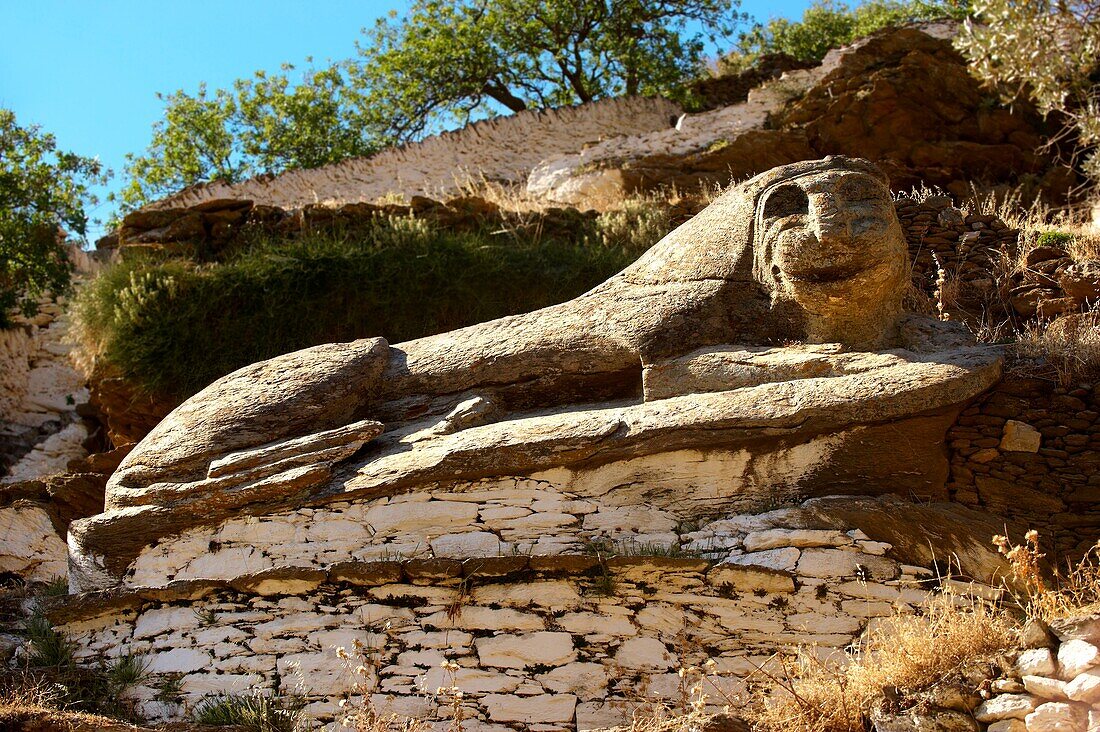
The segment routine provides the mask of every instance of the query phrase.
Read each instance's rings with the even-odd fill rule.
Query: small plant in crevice
[[[664,543],[640,541],[635,537],[629,536],[618,539],[603,537],[589,539],[582,544],[585,553],[599,557],[652,557],[675,558],[696,558],[700,556],[700,552],[692,549],[686,549],[678,542]]]
[[[602,563],[599,566],[599,572],[593,577],[588,586],[590,591],[593,595],[605,597],[612,597],[617,593],[618,587],[618,583],[613,574],[606,564]]]
[[[214,625],[217,621],[217,615],[213,609],[205,609],[197,606],[193,611],[196,618],[202,626],[206,627]]]
[[[461,615],[462,609],[465,603],[469,598],[472,580],[472,577],[464,577],[459,583],[456,589],[457,590],[454,598],[446,607],[446,615],[448,619],[453,622]]]
[[[180,706],[183,702],[183,692],[182,688],[183,674],[179,673],[165,673],[160,676],[153,686],[155,693],[154,700],[162,704],[173,706]]]
[[[46,597],[60,597],[69,595],[69,583],[67,577],[58,576],[48,581],[42,589],[42,595]]]
[[[203,697],[192,713],[192,720],[200,725],[219,726],[234,726],[249,732],[294,732],[300,725],[304,701],[294,697],[269,696],[257,693],[247,694],[218,693]]]
[[[32,667],[46,669],[67,670],[75,667],[75,645],[63,634],[55,629],[44,615],[36,613],[24,622],[24,628],[30,647],[28,662]]]

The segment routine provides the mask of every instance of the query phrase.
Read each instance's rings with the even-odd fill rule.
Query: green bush
[[[303,705],[300,701],[293,699],[283,699],[255,694],[248,695],[220,693],[205,697],[198,705],[193,713],[193,720],[200,725],[240,727],[251,732],[292,732],[297,728]]]
[[[380,335],[395,343],[561,302],[588,290],[630,262],[668,230],[668,219],[641,207],[628,214],[581,220],[574,237],[543,238],[520,229],[510,232],[459,232],[440,230],[419,219],[378,219],[372,226],[352,232],[308,236],[288,241],[258,236],[220,261],[201,265],[187,260],[144,256],[128,258],[105,271],[78,294],[75,313],[85,347],[133,383],[163,395],[183,399],[219,377],[245,365],[316,344]]]
[[[819,62],[830,49],[840,47],[883,28],[915,21],[951,18],[960,19],[966,16],[969,6],[967,0],[871,0],[852,8],[842,2],[831,0],[816,0],[804,12],[801,21],[793,21],[782,18],[771,19],[767,24],[758,24],[750,31],[742,35],[737,52],[724,64],[732,68],[743,67],[744,61],[766,53],[784,53],[806,62]]]
[[[1073,242],[1074,236],[1069,233],[1058,231],[1049,231],[1042,233],[1037,239],[1035,244],[1039,247],[1051,247],[1065,249]]]

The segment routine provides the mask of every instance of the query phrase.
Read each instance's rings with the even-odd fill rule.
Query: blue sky
[[[0,50],[0,105],[12,109],[21,124],[37,124],[55,134],[62,149],[97,157],[117,172],[109,188],[118,188],[125,153],[142,151],[149,141],[151,125],[160,117],[162,106],[155,93],[182,89],[193,92],[204,80],[211,88],[226,86],[258,69],[276,69],[282,62],[301,63],[310,55],[319,61],[352,57],[359,30],[390,10],[401,10],[408,4],[399,0],[327,0],[310,2],[231,0],[0,0],[0,13],[5,31]],[[746,0],[741,9],[759,19],[799,16],[809,0]],[[112,206],[105,204],[97,214],[106,214]]]

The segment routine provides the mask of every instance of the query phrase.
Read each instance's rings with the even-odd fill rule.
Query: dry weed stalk
[[[680,702],[675,707],[666,703],[650,701],[634,710],[630,726],[612,729],[619,732],[703,732],[716,717],[711,710],[712,704],[711,697],[705,690],[709,686],[726,700],[725,709],[729,710],[731,700],[714,680],[716,674],[716,663],[709,659],[702,667],[682,665],[678,670],[680,695]]]
[[[1038,531],[1031,530],[1026,533],[1022,544],[1014,544],[1006,535],[995,535],[992,540],[997,549],[1008,561],[1014,584],[1005,583],[1016,603],[1028,617],[1046,621],[1079,614],[1085,614],[1100,609],[1100,541],[1089,548],[1078,562],[1067,561],[1065,572],[1053,567],[1049,579],[1042,572],[1042,561],[1046,555],[1040,551]]]
[[[383,712],[376,707],[371,697],[372,692],[376,689],[381,659],[368,646],[358,639],[353,639],[353,654],[339,646],[335,651],[353,677],[351,695],[339,701],[340,715],[338,720],[344,727],[360,732],[426,732],[431,728],[425,721]]]

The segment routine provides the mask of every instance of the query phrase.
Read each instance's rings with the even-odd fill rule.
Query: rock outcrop
[[[616,138],[575,153],[545,160],[530,173],[528,191],[557,201],[578,204],[671,185],[682,191],[718,186],[753,175],[766,167],[829,154],[859,155],[881,164],[888,172],[896,191],[926,184],[937,185],[961,198],[970,194],[972,182],[993,185],[1039,179],[1038,189],[1056,198],[1064,197],[1073,183],[1072,174],[1038,151],[1044,139],[1044,127],[1038,115],[1023,106],[1006,109],[968,73],[964,59],[950,45],[955,29],[947,23],[886,30],[829,53],[819,67],[791,71],[749,93],[746,102],[684,117],[675,128]]]

